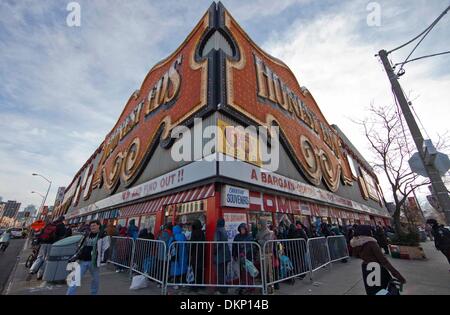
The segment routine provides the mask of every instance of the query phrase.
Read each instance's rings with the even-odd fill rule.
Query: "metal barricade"
[[[134,242],[135,249],[133,258],[132,271],[143,275],[149,279],[163,285],[164,285],[167,254],[166,243],[160,240],[140,239],[136,239]]]
[[[108,262],[112,263],[120,268],[125,268],[130,269],[130,277],[131,275],[131,268],[133,265],[133,258],[134,254],[135,244],[133,239],[128,237],[123,237],[113,236],[111,239],[111,254]]]
[[[338,235],[336,236],[329,236],[327,239],[328,246],[330,258],[330,262],[333,262],[349,258],[349,254],[346,239],[344,235]]]
[[[313,272],[318,270],[330,264],[330,254],[328,249],[328,245],[327,238],[323,237],[319,237],[313,238],[308,239],[307,244],[308,253],[310,264],[310,277],[312,280]]]
[[[264,245],[264,253],[268,256],[272,258],[271,261],[266,261],[265,267],[266,269],[266,279],[265,283],[266,287],[266,292],[268,292],[269,286],[297,277],[310,273],[310,268],[307,249],[307,243],[305,239],[281,239],[279,240],[275,240],[267,241]]]
[[[261,248],[259,244],[255,242],[249,242],[203,241],[195,242],[187,241],[185,242],[174,242],[169,245],[167,255],[165,290],[163,291],[166,295],[168,287],[172,287],[175,289],[180,286],[189,288],[194,291],[200,288],[214,288],[226,294],[230,288],[237,288],[250,292],[256,289],[261,289],[261,293],[265,293],[263,260]]]

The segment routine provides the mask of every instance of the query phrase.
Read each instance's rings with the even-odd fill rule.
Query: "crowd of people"
[[[207,253],[212,255],[215,273],[216,293],[221,294],[229,293],[227,284],[239,282],[238,294],[253,293],[256,281],[261,281],[260,270],[265,270],[267,281],[275,284],[269,287],[269,293],[279,289],[279,279],[286,279],[287,283],[293,284],[296,279],[303,279],[308,262],[305,244],[309,238],[334,236],[341,235],[345,237],[350,255],[362,259],[362,271],[364,278],[368,275],[367,265],[375,261],[381,265],[381,283],[379,287],[369,286],[365,280],[367,294],[374,294],[389,284],[394,278],[403,283],[407,280],[390,264],[385,255],[389,254],[389,241],[395,233],[393,227],[377,225],[340,225],[321,222],[306,227],[300,220],[293,223],[282,221],[276,226],[260,218],[257,223],[250,226],[245,223],[239,225],[234,239],[230,243],[225,228],[225,221],[222,217],[217,221],[213,246],[208,250],[206,245],[205,226],[199,219],[184,225],[168,223],[160,227],[158,234],[154,235],[147,227],[139,229],[134,220],[130,220],[127,226],[114,225],[112,221],[103,226],[97,219],[72,230],[65,222],[64,217],[60,217],[53,222],[49,223],[35,236],[39,238],[40,246],[39,256],[42,263],[31,268],[29,274],[36,274],[40,279],[45,266],[45,260],[52,243],[76,233],[80,233],[84,235],[77,252],[69,261],[79,261],[82,276],[87,270],[92,274],[91,293],[96,295],[99,285],[99,266],[106,262],[114,247],[114,236],[136,239],[159,240],[165,243],[168,253],[159,249],[152,254],[160,266],[165,266],[169,259],[168,280],[174,284],[174,289],[178,289],[178,284],[185,286],[194,292],[198,291],[205,280],[205,260]],[[439,226],[430,221],[433,236],[437,246],[449,260],[450,242],[441,236],[442,232]],[[76,294],[76,285],[68,288],[67,294]],[[116,271],[121,272],[125,268],[118,264]],[[161,268],[155,276],[159,278],[163,276]],[[288,240],[305,240],[297,243]],[[131,257],[131,250],[127,250],[127,255]],[[286,272],[295,276],[286,277]],[[264,246],[268,242],[274,246]]]

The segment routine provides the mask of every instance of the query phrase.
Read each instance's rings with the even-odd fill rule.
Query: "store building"
[[[307,225],[321,221],[344,224],[361,223],[387,223],[390,217],[382,201],[382,194],[377,178],[368,164],[338,127],[329,125],[308,89],[301,86],[286,64],[262,51],[242,29],[221,3],[214,3],[176,51],[151,69],[139,89],[132,94],[115,126],[69,184],[57,213],[65,214],[70,223],[86,222],[93,219],[112,220],[117,224],[126,225],[132,218],[141,227],[147,227],[157,234],[161,225],[167,222],[187,224],[195,219],[200,219],[206,230],[207,239],[212,240],[218,217],[224,217],[230,239],[237,231],[237,226],[242,222],[253,224],[262,216],[275,225],[282,221],[291,222],[299,219]],[[262,140],[270,138],[270,148],[278,152],[277,167],[271,172],[267,171],[267,160],[261,160]],[[265,138],[260,129],[254,134],[241,130],[250,126],[262,127],[268,130],[273,126],[279,127],[279,147],[274,132]],[[230,127],[236,127],[230,135],[225,131]],[[224,160],[225,156],[235,156],[235,160]],[[183,125],[185,131],[181,137],[178,132]],[[214,134],[210,133],[211,127],[217,128]],[[230,155],[229,146],[235,149]]]

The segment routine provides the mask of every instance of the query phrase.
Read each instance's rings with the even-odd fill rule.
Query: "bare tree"
[[[378,107],[371,105],[369,109],[370,117],[365,119],[359,123],[364,127],[365,135],[370,144],[375,160],[372,164],[375,171],[382,172],[386,175],[391,189],[395,207],[393,215],[394,227],[398,234],[404,233],[400,223],[400,215],[408,196],[417,188],[429,184],[428,178],[421,177],[410,170],[408,162],[409,159],[415,151],[410,134],[395,106],[382,106]]]

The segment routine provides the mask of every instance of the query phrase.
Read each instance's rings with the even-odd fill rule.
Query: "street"
[[[331,266],[313,273],[313,282],[307,277],[302,280],[296,280],[294,285],[282,283],[276,295],[365,295],[361,272],[361,260],[352,258],[346,263],[336,262]],[[390,262],[402,273],[407,280],[402,295],[450,295],[450,275],[448,262],[442,254],[435,250],[433,242],[420,243],[427,255],[427,260],[406,260],[389,258]],[[129,289],[131,282],[129,272],[115,273],[114,266],[110,265],[101,268],[99,295],[161,295],[161,289],[154,282],[150,283],[148,288],[134,291]],[[66,284],[54,284],[38,281],[34,278],[30,281],[26,281],[27,271],[23,264],[29,251],[25,250],[22,255],[8,292],[2,294],[19,295],[64,295],[67,289]],[[78,294],[83,295],[89,294],[91,276],[87,273],[82,281],[82,285],[79,289]],[[169,288],[168,295],[178,295],[193,294],[187,288],[176,290]],[[212,294],[211,289],[199,290],[198,295]],[[228,294],[234,294],[236,289],[230,289]],[[16,241],[16,247],[20,248],[17,244],[23,244],[23,241]],[[7,279],[8,275],[1,275]],[[11,269],[13,262],[11,258]]]
[[[15,265],[18,255],[20,255],[24,245],[25,241],[24,239],[12,239],[9,246],[5,252],[0,252],[0,291],[2,294],[7,285],[8,280],[13,269]]]

